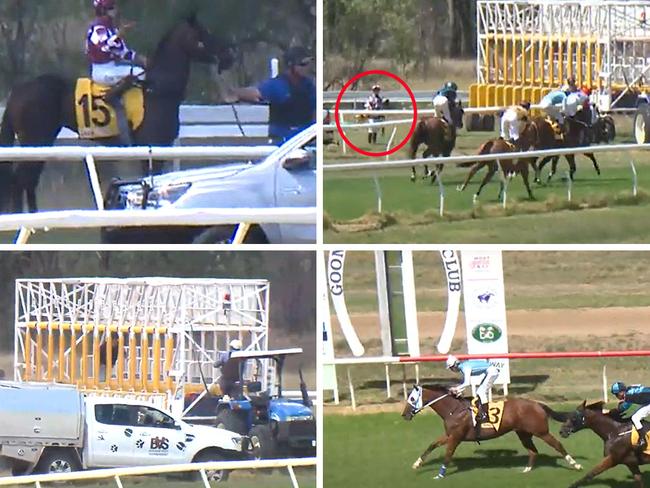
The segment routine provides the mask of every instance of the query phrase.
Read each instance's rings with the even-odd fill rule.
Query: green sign
[[[477,341],[483,343],[490,343],[498,341],[501,337],[502,333],[501,329],[497,325],[489,323],[484,323],[476,325],[472,331],[472,337]]]

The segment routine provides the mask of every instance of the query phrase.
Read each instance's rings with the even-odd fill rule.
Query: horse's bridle
[[[426,408],[436,403],[446,397],[449,396],[449,392],[434,399],[423,405],[419,408],[415,406],[409,402],[409,404],[412,408],[413,409],[412,413],[413,417]],[[419,391],[421,396],[421,392],[422,388],[418,386],[416,387]]]

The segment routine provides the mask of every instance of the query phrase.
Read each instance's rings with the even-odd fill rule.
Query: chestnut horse
[[[449,126],[449,137],[446,137],[446,123],[438,117],[432,116],[423,116],[418,123],[410,140],[410,146],[409,159],[415,159],[418,148],[421,144],[425,144],[426,148],[423,153],[423,158],[434,157],[449,157],[455,146],[457,132],[457,128],[463,128],[463,110],[459,101],[457,104],[451,106],[451,116],[454,123]],[[424,178],[431,176],[431,183],[434,183],[438,175],[443,170],[443,164],[436,164],[436,170],[430,171],[427,165],[424,165]],[[415,182],[417,176],[415,166],[411,167],[411,181]]]
[[[457,398],[444,387],[439,385],[427,386],[414,385],[401,415],[406,420],[410,420],[418,413],[428,406],[436,412],[443,420],[445,433],[435,441],[421,454],[412,467],[416,469],[420,467],[426,456],[438,446],[447,445],[444,461],[436,478],[443,478],[446,473],[446,468],[460,442],[476,441],[469,400]],[[509,398],[504,400],[502,418],[498,430],[482,425],[481,440],[487,440],[499,437],[509,432],[514,431],[529,454],[528,464],[524,470],[525,474],[532,469],[538,452],[533,442],[533,436],[541,439],[563,456],[566,461],[576,470],[583,469],[566,451],[560,442],[549,431],[548,416],[558,421],[565,421],[565,416],[538,402],[520,398]]]
[[[530,199],[534,199],[530,186],[528,178],[529,170],[528,166],[534,164],[535,158],[522,158],[520,159],[508,159],[493,161],[481,161],[474,164],[471,169],[462,185],[457,188],[458,191],[463,191],[467,186],[472,177],[481,169],[487,165],[488,170],[474,196],[475,201],[479,196],[483,188],[492,178],[498,170],[500,165],[505,179],[511,177],[518,173],[521,175]],[[489,154],[499,154],[512,152],[525,151],[533,147],[537,139],[537,129],[535,125],[527,121],[522,131],[516,145],[499,138],[489,140],[479,147],[478,155]],[[501,199],[504,189],[504,180],[502,179],[500,185],[500,189],[498,199]]]
[[[550,122],[544,117],[535,117],[532,121],[537,127],[538,139],[534,146],[535,150],[540,150],[560,148],[579,147],[589,146],[590,142],[589,128],[583,119],[567,117],[565,121],[563,140],[557,140],[555,136],[555,132]],[[535,167],[535,182],[539,183],[540,179],[541,171],[548,162],[552,161],[551,170],[547,178],[547,184],[556,172],[560,156],[547,156],[540,161]],[[575,154],[566,154],[565,158],[569,166],[569,177],[573,181],[576,170],[575,158]],[[583,153],[591,160],[597,175],[601,174],[597,161],[593,153]]]
[[[604,441],[605,458],[584,476],[569,486],[572,488],[581,486],[603,472],[620,464],[625,464],[634,477],[637,487],[643,488],[644,484],[639,467],[640,464],[650,463],[650,456],[645,453],[638,453],[634,444],[632,444],[631,438],[633,427],[631,423],[627,422],[623,423],[619,422],[615,415],[602,413],[603,401],[588,405],[583,401],[574,412],[570,414],[562,426],[560,432],[561,436],[565,438],[571,434],[586,428],[590,429]]]

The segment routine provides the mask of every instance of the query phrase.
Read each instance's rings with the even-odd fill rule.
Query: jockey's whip
[[[231,107],[238,127],[243,137],[247,137],[244,131],[237,111],[234,103],[230,103]]]

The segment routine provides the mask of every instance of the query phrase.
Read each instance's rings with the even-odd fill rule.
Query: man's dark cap
[[[305,48],[301,46],[295,46],[288,49],[284,54],[284,61],[287,67],[293,66],[299,64],[304,60],[308,58],[313,60],[313,57],[309,51]]]

